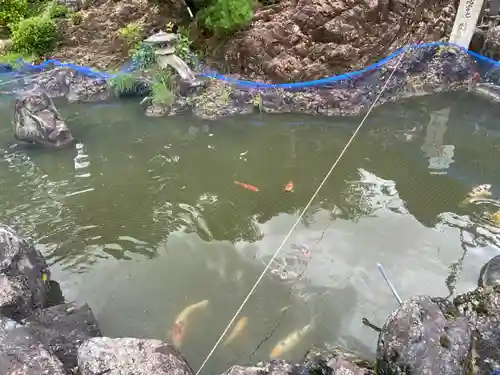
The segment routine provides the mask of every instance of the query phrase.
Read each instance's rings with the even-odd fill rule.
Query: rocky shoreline
[[[65,302],[57,283],[50,279],[50,271],[42,255],[29,240],[22,238],[11,227],[0,225],[0,292],[0,367],[2,374],[17,375],[61,375],[65,374],[96,375],[173,375],[194,375],[193,370],[180,352],[170,343],[153,339],[103,337],[90,307],[86,304]],[[456,297],[453,301],[425,296],[415,296],[403,302],[388,318],[380,329],[375,361],[366,360],[344,348],[322,349],[310,348],[301,363],[290,363],[279,359],[250,366],[234,365],[224,375],[283,375],[330,374],[334,375],[403,374],[453,375],[490,374],[500,367],[500,255],[491,259],[481,270],[477,289]]]
[[[384,87],[383,94],[378,98],[377,105],[416,96],[449,91],[474,91],[484,72],[484,68],[468,54],[457,48],[449,46],[431,46],[423,48],[415,48],[405,52],[401,59],[397,56],[379,68],[365,72],[355,77],[324,83],[315,87],[271,88],[245,87],[211,78],[203,78],[200,85],[192,86],[181,81],[178,76],[173,92],[174,99],[167,105],[156,104],[143,100],[148,105],[144,113],[148,116],[162,116],[190,112],[203,119],[215,119],[236,114],[263,113],[298,113],[329,116],[353,116],[362,114],[371,106]],[[71,102],[96,102],[109,100],[116,96],[109,84],[102,78],[89,77],[67,68],[56,68],[45,70],[41,75],[24,78],[14,91],[21,92],[35,89],[43,91],[51,98],[65,97]],[[144,97],[149,93],[148,78],[138,78],[138,91],[126,94],[130,96]],[[391,76],[391,80],[386,85],[386,80]]]

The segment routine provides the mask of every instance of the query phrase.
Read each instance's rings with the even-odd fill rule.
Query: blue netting
[[[236,79],[213,72],[208,72],[200,73],[200,76],[220,80],[239,87],[247,89],[299,89],[331,85],[332,83],[355,79],[377,70],[389,63],[403,53],[410,50],[424,53],[427,51],[441,47],[454,47],[459,49],[474,59],[477,66],[477,71],[484,80],[491,81],[496,81],[500,80],[500,63],[498,62],[453,44],[441,42],[435,42],[431,43],[406,45],[385,58],[363,69],[312,81],[276,84],[250,81]],[[84,76],[106,80],[115,76],[114,73],[98,71],[89,67],[81,66],[70,63],[65,63],[54,59],[50,59],[40,64],[31,64],[27,63],[22,60],[18,60],[14,65],[0,64],[0,79],[7,76],[32,74],[56,67],[62,67],[71,69]],[[134,61],[130,61],[119,71],[124,72],[130,72],[138,69]]]

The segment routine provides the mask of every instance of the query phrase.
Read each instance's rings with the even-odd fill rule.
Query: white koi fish
[[[173,345],[179,348],[182,344],[185,337],[187,322],[189,318],[195,311],[203,309],[207,307],[209,303],[209,300],[204,300],[197,303],[188,306],[182,310],[176,318],[173,326],[172,333],[172,341]]]

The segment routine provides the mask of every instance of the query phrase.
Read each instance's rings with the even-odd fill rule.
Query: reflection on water
[[[211,301],[203,310],[189,316],[182,350],[195,369],[199,366],[261,272],[276,251],[360,120],[279,116],[238,117],[216,122],[204,122],[192,117],[146,119],[136,103],[117,106],[60,105],[78,142],[75,149],[58,151],[36,150],[9,152],[5,145],[0,161],[1,217],[8,223],[18,225],[38,242],[68,298],[88,300],[106,335],[170,339],[175,318],[187,306],[206,299]],[[494,127],[499,110],[468,96],[445,94],[376,109],[277,257],[263,281],[242,311],[243,327],[231,343],[218,349],[206,368],[207,373],[218,373],[231,364],[267,359],[273,347],[293,331],[314,322],[301,341],[282,356],[288,359],[299,358],[308,345],[343,343],[372,356],[376,335],[361,324],[362,315],[380,324],[397,304],[374,264],[382,262],[403,299],[415,294],[449,295],[446,279],[451,269],[458,270],[458,292],[474,286],[481,264],[498,251],[500,230],[489,218],[498,209],[500,193],[496,158],[500,145],[500,134]],[[473,185],[492,183],[491,196],[465,205],[463,201]],[[0,144],[8,145],[11,133],[1,130]],[[238,186],[234,180],[258,187],[258,193]],[[283,192],[288,181],[294,181],[294,192]],[[10,117],[10,108],[3,103],[0,112]]]

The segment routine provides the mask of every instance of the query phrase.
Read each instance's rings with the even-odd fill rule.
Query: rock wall
[[[225,46],[223,53],[226,71],[242,73],[248,76],[262,77],[276,82],[310,80],[329,76],[339,73],[358,69],[386,56],[398,48],[409,43],[444,40],[451,31],[456,11],[453,0],[282,0],[278,4],[258,9],[249,27],[233,36]]]

